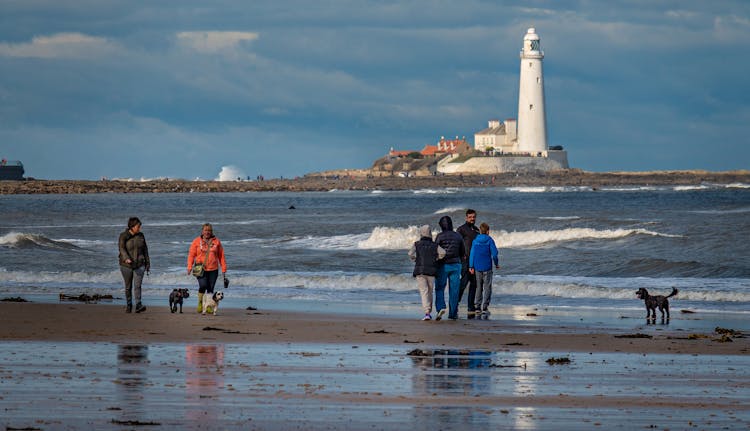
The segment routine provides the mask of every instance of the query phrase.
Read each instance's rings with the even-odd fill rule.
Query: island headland
[[[597,190],[603,187],[646,186],[697,186],[709,184],[738,185],[750,185],[750,170],[715,172],[698,170],[686,171],[617,172],[589,172],[577,169],[559,171],[504,173],[488,175],[444,175],[405,177],[385,174],[378,176],[371,173],[363,175],[360,170],[343,170],[309,174],[298,178],[243,181],[194,181],[179,179],[135,180],[49,180],[29,179],[22,181],[0,181],[0,194],[75,194],[98,193],[194,193],[287,191],[292,192],[346,190],[401,190],[434,188],[505,187],[585,187]]]

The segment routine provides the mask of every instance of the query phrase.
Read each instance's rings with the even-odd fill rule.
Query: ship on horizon
[[[4,158],[0,162],[0,180],[24,180],[24,168],[22,162],[17,160],[15,161],[10,161]]]

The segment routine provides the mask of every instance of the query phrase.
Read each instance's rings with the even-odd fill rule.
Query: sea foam
[[[632,301],[640,307],[639,300],[634,296],[637,287],[645,287],[653,294],[668,294],[672,287],[678,287],[679,293],[671,302],[689,301],[696,303],[743,303],[750,302],[750,286],[747,279],[729,279],[711,280],[692,278],[674,278],[664,279],[640,277],[630,278],[611,278],[520,275],[505,276],[496,271],[493,281],[493,294],[499,298],[510,296],[523,297],[538,297],[542,303],[553,305],[559,300],[586,298]],[[230,275],[232,283],[228,293],[237,298],[255,297],[261,290],[265,296],[295,296],[313,299],[324,299],[341,292],[349,294],[384,292],[416,294],[414,280],[411,273],[357,273],[347,272],[233,271]],[[120,292],[122,280],[119,270],[99,272],[77,271],[51,272],[10,271],[0,267],[0,281],[15,293],[98,292]],[[144,281],[144,288],[149,294],[166,295],[174,287],[186,287],[192,290],[198,288],[194,278],[186,275],[183,268],[170,268],[164,272],[153,272]],[[715,283],[710,289],[706,289],[706,283]],[[277,289],[287,289],[283,293]]]

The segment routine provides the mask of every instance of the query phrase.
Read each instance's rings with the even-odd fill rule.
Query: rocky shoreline
[[[261,181],[204,181],[168,180],[136,181],[112,180],[89,181],[83,180],[46,180],[0,181],[0,194],[77,194],[100,193],[200,193],[233,192],[288,191],[373,190],[395,190],[458,187],[566,186],[589,187],[595,190],[602,187],[623,186],[694,185],[709,184],[750,184],[750,170],[719,172],[695,171],[613,172],[599,173],[576,170],[567,171],[535,173],[508,173],[492,175],[455,175],[410,177],[404,178],[397,176],[325,176],[312,174],[292,179],[273,179]]]

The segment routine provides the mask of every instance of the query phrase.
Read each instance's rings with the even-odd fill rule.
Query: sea
[[[202,223],[210,222],[225,248],[230,286],[225,292],[230,305],[261,305],[282,308],[333,306],[349,312],[389,310],[416,316],[419,312],[419,299],[407,250],[417,238],[417,227],[428,223],[437,234],[439,218],[450,215],[456,228],[463,223],[466,208],[477,210],[477,224],[487,222],[500,252],[501,269],[494,272],[492,307],[577,313],[587,310],[607,310],[618,316],[642,316],[644,304],[635,297],[635,290],[643,286],[652,294],[668,294],[675,286],[680,293],[672,299],[672,310],[750,317],[750,183],[683,186],[442,188],[389,191],[265,192],[235,193],[0,195],[0,298],[20,296],[40,301],[57,301],[60,295],[109,294],[122,304],[124,295],[118,263],[117,239],[132,215],[141,218],[151,257],[151,272],[144,280],[143,292],[147,302],[166,305],[168,294],[174,288],[197,290],[196,280],[186,274],[188,244],[200,233]]]

